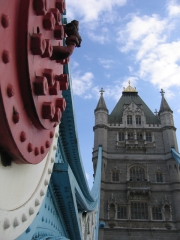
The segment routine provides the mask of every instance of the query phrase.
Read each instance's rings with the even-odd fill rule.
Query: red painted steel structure
[[[62,23],[62,15],[65,10],[65,0],[0,0],[0,17],[1,21],[0,26],[0,100],[0,145],[2,150],[8,152],[12,157],[14,162],[21,164],[22,163],[37,164],[43,160],[47,153],[51,144],[54,134],[54,129],[60,121],[62,113],[65,109],[66,103],[62,95],[62,90],[68,89],[68,79],[67,75],[63,74],[63,64],[67,63],[69,58],[77,44],[74,36],[68,36],[66,39],[66,47],[63,46],[63,38],[66,37],[65,28]],[[61,56],[56,57],[57,49],[61,52]]]

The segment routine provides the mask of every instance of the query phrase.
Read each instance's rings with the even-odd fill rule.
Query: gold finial
[[[162,88],[160,92],[162,97],[163,96],[164,96],[165,91],[164,93],[163,89]]]
[[[98,91],[101,93],[101,97],[102,97],[104,92],[105,92],[103,88],[100,89],[102,90]]]
[[[137,92],[136,89],[136,88],[131,87],[130,83],[130,79],[128,82],[129,86],[126,88],[124,88],[124,92]]]

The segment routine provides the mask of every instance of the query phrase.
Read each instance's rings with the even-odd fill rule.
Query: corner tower
[[[129,81],[129,86],[125,88],[120,99],[113,110],[109,115],[104,100],[102,93],[95,112],[95,125],[94,129],[95,135],[95,142],[93,154],[93,161],[95,164],[97,157],[96,151],[98,144],[103,144],[103,158],[101,188],[100,223],[99,240],[119,239],[119,237],[129,240],[142,239],[146,236],[146,240],[159,239],[167,240],[171,238],[175,240],[180,239],[179,231],[180,215],[178,208],[178,202],[180,202],[180,191],[179,168],[176,163],[171,154],[171,147],[174,146],[177,151],[176,131],[173,120],[173,113],[164,97],[164,93],[162,95],[162,100],[159,113],[156,110],[155,115],[138,94],[137,90],[131,86]]]

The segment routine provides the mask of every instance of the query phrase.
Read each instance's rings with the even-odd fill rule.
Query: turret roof
[[[120,99],[116,105],[112,112],[108,117],[108,122],[111,123],[122,123],[123,112],[124,110],[124,106],[129,105],[133,102],[142,109],[146,118],[146,123],[149,124],[158,124],[159,122],[158,116],[153,114],[153,113],[149,108],[139,96],[138,93],[134,87],[134,91],[131,90],[133,89],[129,84],[128,88],[124,89],[124,90]]]
[[[162,112],[168,111],[169,112],[173,112],[169,106],[164,96],[165,91],[164,93],[163,89],[161,89],[161,92],[160,92],[162,96],[161,104],[160,107],[159,114]]]
[[[108,109],[107,109],[105,101],[103,95],[103,93],[104,91],[102,87],[100,91],[101,95],[100,98],[96,107],[95,111],[99,110],[102,109],[100,110],[104,110],[108,111]]]

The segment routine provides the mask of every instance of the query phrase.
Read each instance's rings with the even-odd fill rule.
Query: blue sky
[[[94,123],[94,110],[96,106],[100,95],[99,91],[102,86],[105,90],[104,97],[110,114],[122,94],[123,87],[127,87],[129,79],[132,86],[136,88],[140,96],[146,103],[152,111],[159,110],[161,99],[160,89],[162,88],[165,92],[165,97],[174,113],[175,126],[177,127],[177,136],[179,144],[180,142],[180,48],[180,1],[169,0],[84,0],[66,0],[68,22],[76,18],[80,23],[80,34],[83,40],[81,48],[76,48],[72,56],[70,62],[72,78],[76,118],[81,154],[88,181],[91,187],[93,181],[92,152],[94,137],[93,129]]]

